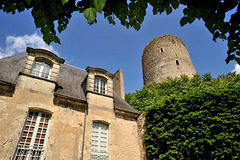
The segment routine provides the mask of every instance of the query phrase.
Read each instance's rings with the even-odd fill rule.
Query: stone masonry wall
[[[55,87],[54,83],[49,82],[33,78],[21,75],[18,79],[16,88],[14,94],[11,96],[0,96],[0,160],[4,160],[12,158],[22,131],[24,124],[25,120],[29,110],[37,110],[41,111],[48,112],[52,115],[46,141],[45,151],[43,156],[45,160],[57,159],[61,160],[70,159],[81,159],[81,152],[84,116],[84,111],[83,107],[53,105],[53,92]]]
[[[88,103],[88,115],[87,117],[84,149],[84,159],[90,160],[91,153],[91,149],[92,123],[95,121],[99,121],[108,124],[108,146],[109,160],[129,160],[127,159],[136,160],[140,160],[140,151],[138,143],[137,124],[136,119],[128,120],[124,119],[120,117],[116,117],[113,108],[113,99],[110,97],[96,94],[89,92],[87,95]]]
[[[196,72],[192,63],[189,55],[185,45],[177,36],[167,35],[162,36],[157,38],[154,38],[145,48],[143,52],[142,59],[143,74],[144,84],[148,84],[152,82],[159,82],[166,81],[168,77],[179,77],[182,75],[186,75],[190,77],[194,77],[193,76]]]

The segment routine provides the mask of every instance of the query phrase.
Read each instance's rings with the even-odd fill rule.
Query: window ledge
[[[24,75],[30,77],[35,78],[49,82],[57,84],[57,82],[46,78],[44,78],[30,74],[25,73],[21,72],[20,71],[19,75]]]
[[[105,96],[111,98],[113,98],[113,96],[106,94],[101,93],[94,91],[89,90],[85,91],[88,93],[89,91],[91,93],[100,95]]]

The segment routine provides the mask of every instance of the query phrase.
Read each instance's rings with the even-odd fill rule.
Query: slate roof
[[[26,61],[27,55],[26,51],[25,53],[18,54],[13,56],[2,58],[0,60],[0,80],[3,81],[11,83],[16,84],[16,81],[20,71],[21,71]]]
[[[59,89],[58,88],[57,93],[72,97],[77,98],[82,100],[86,100],[86,97],[84,93],[84,87],[86,86],[82,86],[83,82],[87,76],[88,74],[88,72],[84,70],[77,68],[67,64],[61,64],[57,82],[59,86],[63,87]]]
[[[121,96],[114,91],[113,90],[114,103],[114,107],[115,109],[123,111],[128,112],[135,114],[139,114],[139,112],[137,111],[123,99],[122,98]]]
[[[88,75],[88,72],[79,68],[66,64],[61,64],[60,66],[60,70],[58,76],[57,83],[59,87],[58,88],[55,93],[69,97],[74,98],[81,100],[86,101],[85,89],[86,87],[86,79]],[[0,81],[8,82],[9,83],[16,84],[16,83],[18,76],[22,69],[26,61],[28,53],[26,52],[12,56],[3,58],[0,58]],[[135,114],[139,114],[137,111],[124,100],[114,91],[113,90],[114,108],[115,109]]]

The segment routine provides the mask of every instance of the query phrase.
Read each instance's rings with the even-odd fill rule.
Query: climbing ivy
[[[146,122],[145,120],[146,129],[145,140],[148,158],[152,160],[159,159],[203,159],[201,160],[210,159],[240,159],[240,95],[240,76],[233,73],[221,76],[215,79],[208,73],[203,75],[195,75],[194,78],[190,79],[188,77],[184,76],[179,79],[170,79],[166,82],[160,83],[155,83],[145,86],[139,91],[135,93],[126,95],[126,100],[133,106],[141,112],[145,112]]]

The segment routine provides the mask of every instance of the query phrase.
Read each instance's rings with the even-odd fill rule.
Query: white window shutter
[[[105,123],[93,122],[92,133],[92,141],[91,156],[91,160],[108,160],[108,125],[104,124]]]

